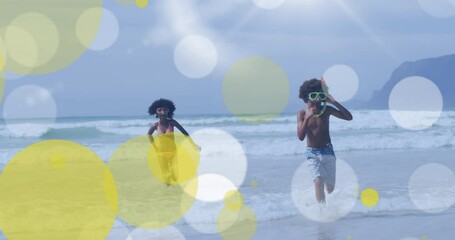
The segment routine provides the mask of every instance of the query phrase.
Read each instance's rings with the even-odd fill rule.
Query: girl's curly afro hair
[[[156,110],[161,107],[165,107],[169,109],[168,117],[171,118],[172,118],[176,109],[175,105],[174,104],[171,100],[161,98],[151,103],[153,104],[149,107],[148,112],[151,115],[155,114],[156,116],[157,117],[158,117],[156,114]]]

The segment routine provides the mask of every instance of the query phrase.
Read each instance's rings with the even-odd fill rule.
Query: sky
[[[115,116],[145,116],[150,104],[159,97],[173,100],[177,107],[176,115],[199,114],[228,114],[273,112],[277,114],[295,112],[306,106],[298,97],[298,90],[303,81],[324,76],[334,97],[339,101],[348,105],[353,101],[366,101],[385,84],[394,70],[404,62],[455,54],[455,0],[404,0],[400,1],[312,0],[175,0],[136,1],[147,5],[141,7],[131,0],[93,0],[81,9],[79,4],[56,6],[56,0],[44,0],[39,9],[31,3],[27,8],[10,0],[0,0],[2,6],[0,21],[0,52],[6,62],[4,94],[0,109],[4,118],[20,117]],[[100,24],[95,20],[98,12],[89,10],[94,7],[102,7]]]

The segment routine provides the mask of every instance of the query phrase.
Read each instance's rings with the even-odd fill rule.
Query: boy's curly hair
[[[299,98],[304,99],[302,100],[306,103],[308,100],[308,94],[311,92],[322,92],[323,90],[322,86],[321,81],[315,78],[314,78],[304,82],[300,87],[299,92]]]
[[[168,117],[171,118],[172,118],[176,109],[175,105],[174,104],[171,100],[160,98],[152,103],[148,110],[149,115],[151,115],[155,114],[156,117],[158,117],[157,113],[156,115],[156,110],[161,107],[165,107],[169,109]]]

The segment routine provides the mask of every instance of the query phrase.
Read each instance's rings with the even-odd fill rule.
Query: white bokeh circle
[[[274,9],[279,7],[286,1],[284,0],[252,0],[258,7],[266,9]]]
[[[421,7],[423,11],[432,16],[438,18],[447,18],[455,16],[455,1],[451,0],[418,0],[418,3],[420,7]]]
[[[172,226],[168,226],[166,227],[154,230],[145,229],[141,228],[135,228],[128,236],[126,240],[159,240],[166,239],[181,240],[185,240],[185,238],[183,234],[176,227]]]
[[[323,75],[324,79],[327,84],[329,88],[328,90],[330,95],[332,95],[337,101],[342,102],[347,101],[353,98],[357,92],[359,87],[359,79],[357,74],[350,66],[344,65],[338,64],[340,65],[334,65],[327,69]]]
[[[105,50],[114,44],[118,37],[119,33],[119,25],[118,21],[116,17],[112,12],[107,9],[103,8],[102,11],[102,16],[98,31],[95,36],[92,43],[87,47],[92,50],[97,51]]]
[[[237,190],[236,186],[228,179],[222,175],[216,174],[205,174],[198,176],[198,191],[196,197],[196,199],[203,201],[210,202],[220,201],[223,200],[226,193],[232,190]]]
[[[213,71],[217,63],[218,59],[218,55],[217,50],[215,46],[210,39],[200,35],[191,35],[182,39],[177,45],[174,50],[174,62],[179,72],[185,76],[193,79],[205,77]]]
[[[46,89],[42,87],[34,85],[24,85],[13,90],[5,100],[3,111],[3,116],[8,129],[15,137],[38,137],[44,133],[54,124],[57,114],[57,106],[55,101],[50,92]]]
[[[438,120],[442,113],[443,107],[443,97],[438,87],[430,80],[426,78],[418,76],[413,76],[404,79],[397,83],[392,90],[389,97],[389,112],[397,124],[404,128],[411,130],[421,130],[430,127]]]
[[[452,170],[445,166],[437,163],[428,163],[415,170],[409,181],[409,195],[414,205],[422,211],[430,213],[438,213],[448,209],[451,205],[455,203],[455,175]]]
[[[201,201],[196,199],[189,211],[184,215],[185,220],[191,227],[199,232],[206,234],[215,234],[219,232],[216,221],[218,216],[221,211],[225,206],[224,201],[209,202]]]
[[[333,222],[343,217],[349,213],[355,205],[358,198],[359,190],[358,192],[359,187],[356,175],[352,168],[344,160],[337,158],[336,181],[335,191],[330,194],[326,194],[326,203],[321,209],[321,205],[317,203],[314,191],[314,185],[311,173],[304,161],[295,172],[292,182],[292,188],[291,193],[294,204],[305,217],[317,222]]]
[[[198,175],[208,174],[219,174],[230,180],[238,188],[244,181],[247,170],[247,158],[243,148],[237,139],[230,134],[220,129],[212,128],[205,128],[196,131],[191,134],[192,139],[199,145],[201,146],[200,159],[198,170]]]

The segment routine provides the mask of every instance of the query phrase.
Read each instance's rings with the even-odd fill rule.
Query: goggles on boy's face
[[[318,101],[323,101],[327,100],[327,97],[325,93],[323,92],[310,92],[308,95],[308,99],[313,102]]]

